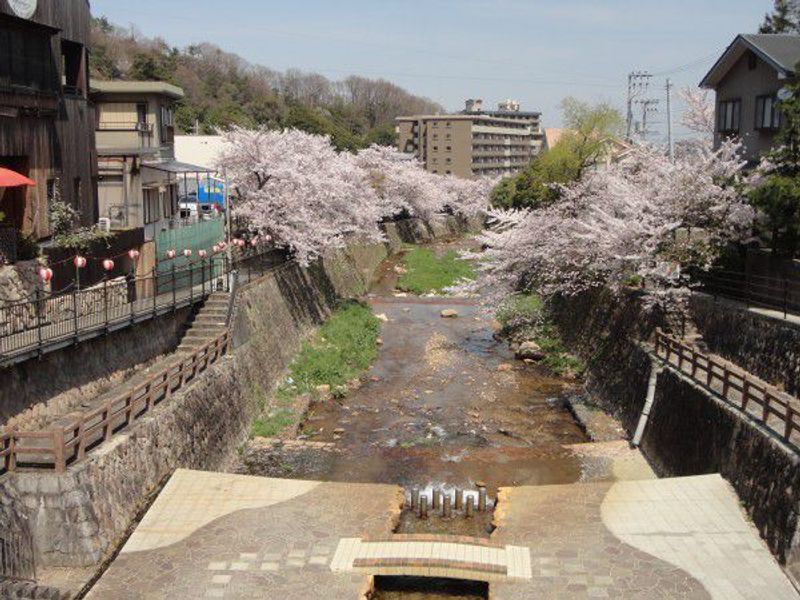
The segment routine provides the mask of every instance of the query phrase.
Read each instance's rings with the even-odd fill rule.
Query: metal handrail
[[[103,281],[101,285],[79,291],[72,284],[57,294],[47,294],[37,289],[32,299],[0,306],[0,364],[8,364],[26,357],[40,355],[49,347],[78,342],[90,334],[103,333],[191,305],[204,299],[215,289],[228,289],[230,273],[241,265],[251,265],[255,261],[265,265],[264,257],[273,255],[268,251],[249,256],[241,255],[232,265],[222,256],[196,261],[184,267],[159,272],[155,269],[147,276]],[[253,269],[247,266],[248,275]]]
[[[743,302],[748,306],[778,310],[787,318],[790,313],[800,313],[800,280],[788,277],[774,277],[754,274],[740,271],[713,270],[698,276],[702,290],[715,297],[723,297]]]
[[[655,336],[655,354],[668,364],[770,429],[785,441],[797,448],[797,440],[792,440],[793,434],[800,434],[800,411],[795,406],[800,407],[800,400],[794,398],[746,372],[739,371],[679,339],[665,333],[659,329]]]

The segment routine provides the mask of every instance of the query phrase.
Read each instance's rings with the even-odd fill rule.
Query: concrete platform
[[[570,485],[501,488],[495,520],[498,527],[489,539],[391,534],[403,499],[399,487],[386,485],[306,482],[180,470],[176,472],[119,555],[87,597],[93,600],[226,598],[231,599],[358,599],[369,589],[372,574],[454,576],[489,581],[492,600],[613,598],[618,599],[788,600],[800,598],[743,513],[731,487],[719,476],[651,480],[647,467],[612,444],[594,449],[627,475],[639,473],[646,479],[621,481],[591,481]]]

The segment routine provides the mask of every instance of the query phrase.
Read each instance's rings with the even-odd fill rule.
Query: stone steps
[[[192,351],[220,336],[227,326],[226,320],[228,315],[229,293],[215,292],[206,300],[201,308],[191,318],[176,352]]]

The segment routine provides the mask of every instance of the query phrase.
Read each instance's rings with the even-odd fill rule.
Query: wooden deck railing
[[[0,434],[0,473],[26,467],[52,469],[58,472],[64,472],[69,464],[83,459],[89,450],[112,437],[114,433],[130,425],[195,377],[228,351],[230,346],[230,333],[227,329],[222,335],[151,376],[147,380],[94,408],[77,416],[66,418],[47,431],[24,432],[12,430]]]
[[[771,429],[785,441],[797,446],[800,439],[800,401],[752,376],[699,351],[694,347],[683,341],[658,330],[655,339],[655,350],[657,355],[669,364]]]

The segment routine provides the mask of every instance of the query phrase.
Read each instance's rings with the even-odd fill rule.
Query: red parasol
[[[5,187],[34,186],[36,185],[34,181],[16,172],[6,168],[0,167],[0,188]]]

